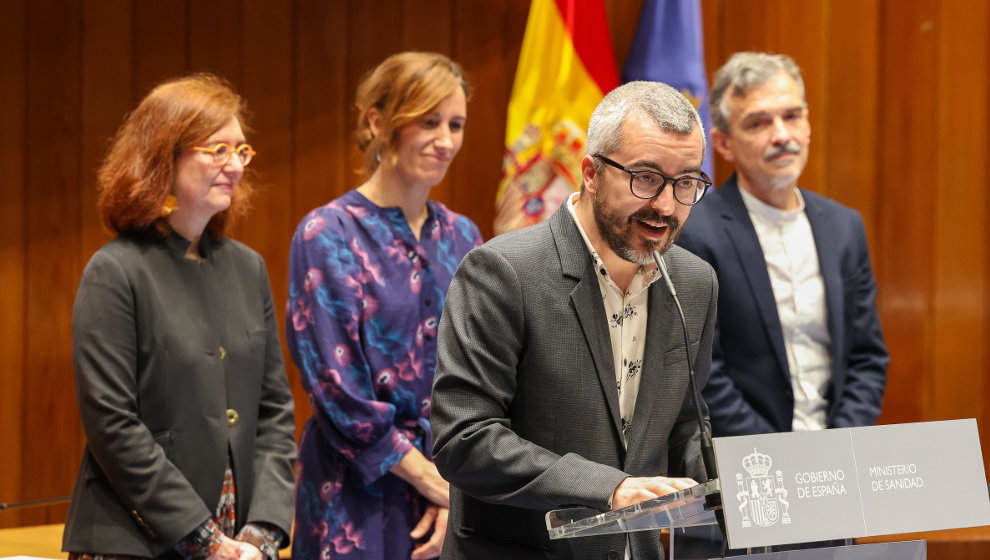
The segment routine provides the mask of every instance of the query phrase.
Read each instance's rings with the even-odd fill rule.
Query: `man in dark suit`
[[[888,360],[875,304],[876,289],[862,220],[856,211],[797,187],[797,180],[807,161],[810,127],[800,70],[788,56],[737,52],[715,76],[711,98],[713,147],[736,166],[736,174],[701,203],[677,243],[706,260],[716,269],[721,287],[717,333],[711,377],[704,390],[715,436],[872,425],[880,414]]]
[[[607,94],[590,119],[581,193],[572,195],[548,222],[499,236],[466,256],[451,284],[439,330],[439,357],[432,402],[435,460],[440,473],[451,482],[450,518],[442,559],[659,559],[662,553],[657,531],[550,542],[543,518],[548,510],[565,506],[584,506],[608,511],[688,487],[704,474],[699,445],[699,430],[690,396],[685,343],[676,310],[651,253],[661,251],[686,315],[692,356],[703,383],[709,367],[718,286],[709,265],[671,243],[710,183],[701,171],[705,139],[698,113],[684,97],[665,84],[634,81]]]
[[[677,243],[712,264],[721,286],[711,374],[703,393],[709,408],[714,436],[720,436],[872,425],[881,411],[888,359],[875,304],[876,289],[862,220],[858,212],[796,186],[808,158],[810,127],[801,73],[788,56],[746,52],[735,54],[715,75],[711,99],[713,147],[736,168],[736,174],[699,204]]]

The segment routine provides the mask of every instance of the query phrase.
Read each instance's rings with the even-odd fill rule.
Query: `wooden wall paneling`
[[[457,60],[453,48],[453,37],[455,30],[452,26],[455,4],[453,0],[435,0],[427,5],[417,0],[400,0],[397,10],[401,15],[401,48],[396,50],[408,50],[437,52]],[[443,181],[431,189],[430,198],[454,207],[455,194],[451,179],[450,168]],[[451,165],[456,166],[466,158],[457,157]],[[474,25],[472,29],[484,33],[483,26]]]
[[[988,376],[986,369],[982,373],[984,380],[981,393],[971,392],[969,394],[980,397],[983,404],[983,412],[978,421],[986,472],[990,472],[990,433],[990,383],[985,382]],[[968,258],[978,258],[977,255],[981,255],[984,263],[984,273],[990,270],[990,228],[984,228],[984,236],[973,241],[976,251]],[[983,286],[983,322],[985,330],[990,324],[990,280],[986,280]],[[986,197],[982,211],[987,215],[990,214],[990,197]],[[990,356],[984,351],[983,357],[985,369],[990,367]],[[982,155],[985,160],[990,160],[990,149],[986,149]],[[983,125],[990,131],[990,118],[984,118]],[[984,23],[990,29],[990,18],[984,18]],[[973,374],[967,369],[961,374],[966,375]],[[990,91],[982,93],[990,96]]]
[[[985,560],[988,556],[988,545],[985,541],[957,542],[947,541],[949,542],[929,542],[927,549],[928,558],[932,560]]]
[[[106,154],[111,139],[126,112],[131,109],[132,90],[131,27],[132,20],[131,3],[127,0],[84,0],[81,14],[80,113],[78,197],[79,211],[79,266],[84,267],[94,252],[113,236],[103,225],[97,207],[97,170]],[[65,464],[70,467],[77,466],[85,440],[81,425],[77,423],[77,445],[63,451]],[[77,417],[78,411],[73,392],[65,392],[60,404]],[[66,387],[74,388],[72,362],[61,376]],[[67,284],[72,284],[72,294],[81,276],[81,268],[73,277],[64,279]],[[68,479],[63,495],[69,495],[75,477]]]
[[[505,142],[505,131],[507,112],[529,12],[529,2],[506,0],[499,4],[490,3],[487,9],[481,3],[461,2],[456,21],[455,47],[458,57],[465,65],[475,89],[469,108],[471,112],[467,130],[466,151],[450,172],[458,185],[456,196],[456,210],[469,216],[479,228],[484,239],[490,239],[494,234],[494,206],[501,174]],[[479,43],[473,38],[481,37],[472,23],[480,17],[490,17],[491,24],[501,26],[501,38],[495,43],[490,35]],[[500,15],[486,11],[496,4],[501,11]],[[498,52],[499,56],[492,56],[491,52]]]
[[[0,456],[0,502],[14,503],[23,499],[21,455],[24,443],[31,439],[22,433],[25,400],[23,390],[25,295],[24,267],[25,263],[25,140],[26,26],[26,1],[12,1],[0,4],[0,67],[4,68],[5,79],[0,81],[0,136],[0,167],[4,173],[3,201],[0,205],[0,287],[0,346],[0,388],[0,445],[4,450]],[[0,511],[0,528],[18,526],[21,519],[20,510]]]
[[[97,171],[110,146],[110,142],[126,113],[132,109],[132,37],[131,33],[132,7],[130,0],[84,0],[83,9],[81,80],[81,161],[79,182],[81,214],[81,263],[85,264],[94,252],[111,238],[112,234],[103,225],[97,206]]]
[[[732,53],[739,51],[762,51],[779,48],[780,19],[773,14],[788,0],[731,0],[722,3],[719,23],[725,26],[718,29],[721,38],[722,48],[720,64],[724,63]]]
[[[400,27],[401,50],[408,50],[436,52],[451,56],[452,21],[455,9],[455,0],[434,0],[428,3],[424,3],[419,0],[397,0],[394,4],[393,8],[400,17],[399,29]]]
[[[809,115],[812,133],[809,160],[799,182],[802,187],[826,194],[827,178],[825,174],[825,163],[829,157],[828,148],[831,131],[828,99],[829,85],[827,48],[830,38],[826,25],[828,18],[827,0],[808,0],[801,2],[793,2],[789,0],[778,0],[772,4],[772,24],[776,29],[773,42],[768,44],[765,50],[790,55],[800,67],[805,87],[806,99],[810,110]],[[837,21],[838,26],[848,22]]]
[[[189,7],[186,1],[160,2],[148,2],[140,0],[132,0],[133,15],[132,36],[133,44],[131,61],[133,65],[132,75],[132,107],[136,105],[153,87],[164,80],[181,76],[188,72],[188,35],[187,16]],[[197,3],[196,9],[205,6],[209,3]]]
[[[325,204],[356,185],[349,154],[353,148],[351,98],[346,79],[349,11],[347,5],[330,6],[321,0],[297,0],[293,6],[293,82],[291,146],[292,184],[288,192],[291,212],[289,238],[306,213],[315,207]],[[289,359],[286,363],[295,398],[297,434],[312,414],[309,402],[299,383],[299,371]],[[280,305],[284,306],[288,292],[274,296],[281,299]]]
[[[25,214],[27,227],[26,289],[26,351],[23,402],[25,408],[22,471],[32,473],[22,481],[24,500],[65,496],[71,492],[81,451],[80,422],[75,404],[71,354],[71,310],[81,269],[79,232],[80,228],[80,37],[82,16],[80,1],[36,1],[28,3],[27,46],[27,205]],[[22,520],[27,524],[63,522],[66,506],[24,510]]]
[[[932,188],[938,180],[934,145],[937,129],[938,100],[935,89],[937,77],[937,30],[933,24],[938,12],[935,0],[920,0],[907,9],[900,2],[882,1],[880,11],[878,99],[883,101],[879,108],[878,142],[879,184],[885,200],[878,225],[878,246],[884,251],[876,258],[875,270],[882,295],[879,307],[889,351],[892,356],[882,422],[887,423],[916,421],[925,418],[931,409],[932,379],[936,371],[931,355],[933,326],[931,318],[933,235],[932,224],[934,203]]]
[[[223,0],[212,7],[190,2],[12,0],[0,4],[0,66],[6,71],[0,90],[0,163],[7,184],[0,210],[0,313],[0,445],[0,500],[13,501],[65,495],[71,490],[82,444],[71,375],[71,306],[85,259],[103,240],[94,206],[94,173],[122,116],[158,82],[203,67],[228,75],[253,108],[261,185],[252,214],[234,232],[267,257],[280,321],[284,310],[288,239],[305,212],[356,186],[353,97],[358,78],[390,53],[413,48],[444,49],[464,66],[475,84],[465,145],[438,195],[475,220],[486,236],[491,235],[494,196],[500,173],[505,116],[528,13],[526,0],[448,0],[420,14],[411,0],[388,0],[378,3],[295,0],[291,3]],[[731,52],[747,48],[793,54],[805,72],[814,133],[807,183],[862,212],[870,238],[882,321],[893,358],[882,423],[977,415],[985,435],[990,397],[986,354],[980,347],[990,315],[990,294],[986,183],[988,82],[990,8],[957,0],[894,1],[812,0],[703,0],[706,61],[711,74]],[[606,0],[619,65],[636,29],[631,3]],[[0,513],[0,525],[62,522],[63,507]],[[297,400],[297,427],[311,415],[294,366],[288,368]],[[716,180],[725,180],[729,168],[718,165]]]
[[[505,3],[457,2],[453,22],[453,56],[465,69],[473,89],[468,105],[468,118],[462,151],[449,170],[445,182],[450,188],[443,201],[453,210],[466,215],[477,224],[485,239],[491,238],[495,199],[501,174],[501,155],[504,150],[504,133],[508,99],[511,91],[511,77],[517,61],[515,56],[508,62],[506,30],[508,14]],[[480,21],[487,23],[480,26],[471,23]]]
[[[349,6],[348,19],[351,32],[346,46],[348,54],[348,102],[352,105],[355,90],[361,78],[388,56],[411,48],[404,41],[402,11],[403,0],[384,0],[377,3],[350,1]],[[447,29],[434,28],[434,32],[440,34],[447,33]]]
[[[739,19],[745,15],[745,11],[730,11],[730,6],[737,2],[718,0],[702,0],[704,42],[706,69],[708,75],[709,89],[712,85],[715,73],[735,51],[757,49],[755,41],[740,35],[740,28],[749,29],[748,21]],[[734,166],[723,158],[717,151],[713,150],[715,175],[713,179],[716,188],[725,182],[734,172]]]
[[[347,123],[346,136],[342,137],[343,153],[349,157],[347,183],[343,185],[338,185],[338,195],[360,184],[364,178],[353,171],[361,167],[360,155],[355,145],[353,134],[357,116],[354,107],[356,89],[362,78],[388,56],[407,49],[403,41],[402,0],[386,0],[376,3],[371,3],[351,0],[348,5],[347,19],[350,32],[344,47],[347,53],[345,71],[345,103],[338,106]]]
[[[724,3],[723,20],[727,25],[722,31],[723,63],[735,52],[749,50],[787,54],[801,67],[810,114],[812,141],[809,159],[800,181],[802,187],[820,191],[825,182],[824,171],[827,143],[827,111],[826,96],[827,78],[825,74],[827,39],[825,26],[826,0],[810,0],[803,2],[792,2],[788,0],[743,0]]]
[[[828,119],[822,126],[826,129],[824,139],[818,130],[813,130],[812,150],[822,148],[826,156],[824,161],[826,182],[821,190],[828,196],[859,211],[863,217],[874,262],[879,251],[876,235],[876,227],[881,206],[882,194],[878,182],[878,163],[876,155],[878,148],[878,62],[877,58],[879,5],[877,1],[847,0],[831,0],[828,12],[828,40],[824,74],[827,78],[825,108]]]
[[[507,107],[514,80],[525,32],[529,9],[529,2],[506,0],[504,20],[505,32],[505,55],[502,62],[506,70],[505,79],[500,85],[504,94],[504,103]],[[501,134],[504,139],[504,129],[505,125],[503,122]]]
[[[349,8],[345,3],[331,6],[320,0],[297,0],[294,10],[294,101],[293,124],[294,184],[292,190],[292,221],[295,225],[308,211],[333,199],[356,185],[349,154],[352,149],[352,93],[347,81],[348,50],[349,20]]]
[[[990,8],[986,2],[973,3],[962,0],[941,0],[934,24],[938,42],[938,67],[930,87],[937,88],[938,108],[938,134],[933,140],[936,157],[934,182],[917,194],[927,205],[934,235],[934,249],[928,269],[934,276],[933,326],[935,371],[948,373],[933,376],[932,407],[927,416],[937,419],[982,417],[986,404],[972,394],[983,394],[987,379],[986,353],[983,345],[973,341],[986,341],[984,287],[987,283],[986,258],[973,258],[973,244],[964,240],[986,240],[987,175],[986,171],[988,104],[988,44],[986,25],[990,18]],[[959,87],[963,75],[965,87]]]
[[[240,92],[247,100],[253,131],[248,134],[248,140],[258,151],[258,155],[251,165],[251,177],[255,183],[255,193],[250,212],[235,228],[231,234],[261,253],[267,264],[273,294],[279,337],[283,342],[283,358],[288,365],[292,359],[284,347],[285,304],[288,292],[287,283],[290,239],[294,228],[290,195],[293,178],[292,117],[294,84],[293,59],[293,11],[281,5],[261,0],[249,0],[243,6],[243,57],[245,69]],[[297,423],[309,417],[308,413],[303,414],[305,398],[296,395]],[[295,370],[287,367],[293,389],[302,388]]]
[[[276,282],[282,290],[272,290],[284,296],[290,237],[293,227],[289,195],[293,178],[292,119],[293,96],[292,35],[292,12],[278,5],[258,0],[251,0],[243,6],[243,58],[245,66],[251,69],[244,72],[239,92],[246,100],[248,108],[248,141],[258,152],[245,176],[254,182],[255,191],[249,212],[236,226],[233,234],[266,257],[273,286]]]
[[[710,85],[713,74],[724,62],[727,55],[724,51],[724,42],[722,37],[725,26],[724,19],[725,8],[723,0],[699,0],[701,5],[705,63]]]
[[[239,90],[242,82],[242,49],[246,47],[241,23],[245,3],[241,0],[212,0],[208,2],[195,2],[188,13],[189,70],[193,72],[209,72],[214,73],[228,80]]]
[[[701,0],[703,25],[704,54],[709,90],[713,83],[714,74],[728,58],[724,29],[725,9],[723,0]],[[734,170],[732,165],[722,158],[716,150],[712,150],[714,169],[714,175],[713,180],[716,187],[728,179]]]

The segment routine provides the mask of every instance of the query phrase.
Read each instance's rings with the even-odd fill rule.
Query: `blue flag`
[[[701,116],[707,134],[711,125],[708,103],[709,97],[703,50],[702,19],[699,0],[644,0],[635,37],[622,74],[622,83],[639,80],[658,81],[666,83],[678,90],[694,104]],[[711,142],[708,135],[703,170],[714,179]]]

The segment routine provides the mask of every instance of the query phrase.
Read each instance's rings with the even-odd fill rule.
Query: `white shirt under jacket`
[[[826,429],[827,407],[825,396],[831,375],[830,340],[827,323],[824,283],[820,269],[815,240],[805,212],[804,200],[799,190],[795,190],[799,201],[798,209],[786,211],[766,204],[740,187],[740,193],[754,227],[764,255],[782,329],[795,404],[792,427],[793,431]]]

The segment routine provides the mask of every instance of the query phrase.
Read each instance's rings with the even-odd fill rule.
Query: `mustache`
[[[763,155],[766,160],[768,160],[785,153],[792,154],[800,154],[801,149],[799,144],[795,140],[790,140],[784,144],[772,146],[765,151]]]
[[[659,223],[667,226],[672,230],[676,230],[679,225],[679,220],[674,216],[665,216],[651,209],[641,209],[630,216],[630,220],[638,220]]]

